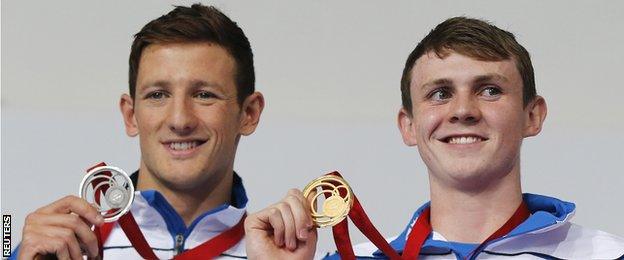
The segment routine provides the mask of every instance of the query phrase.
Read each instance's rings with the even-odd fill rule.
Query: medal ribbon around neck
[[[129,196],[128,210],[120,210],[114,206],[119,206],[117,202],[124,201],[119,194],[114,185],[110,185],[111,183],[105,183],[105,180],[109,180],[111,176],[121,173],[127,175],[127,174],[118,168],[105,166],[107,165],[102,162],[87,170],[87,176],[83,181],[80,193],[81,197],[87,193],[82,191],[87,189],[82,186],[91,184],[94,190],[93,195],[94,206],[105,216],[105,224],[99,227],[95,226],[94,231],[98,241],[99,255],[103,260],[103,245],[108,238],[116,221],[132,245],[143,259],[158,259],[152,249],[147,242],[129,208],[134,196],[134,187],[130,178],[126,179],[129,181],[125,187],[132,187],[132,192]],[[244,221],[246,217],[246,212],[236,225],[207,241],[194,248],[177,255],[173,259],[181,260],[202,259],[209,259],[217,257],[241,241],[244,236]],[[104,211],[100,203],[101,197],[103,193],[106,200],[113,199],[113,205],[108,205],[112,208]],[[85,182],[90,175],[96,176],[89,182]],[[114,194],[108,191],[115,190]],[[105,175],[107,178],[100,177]]]
[[[430,222],[430,207],[427,207],[418,217],[407,239],[404,250],[402,255],[404,259],[418,259],[420,251],[424,243],[431,233],[432,229]],[[491,242],[506,235],[523,222],[530,217],[531,213],[526,203],[523,200],[512,216],[497,230],[475,248],[465,259],[473,259]]]
[[[421,248],[432,231],[430,223],[430,208],[426,208],[419,216],[408,237],[402,254],[397,253],[373,225],[357,198],[348,184],[336,170],[316,179],[304,187],[304,197],[309,198],[312,218],[317,227],[332,226],[332,231],[337,250],[341,259],[356,260],[349,234],[347,216],[352,220],[354,224],[372,243],[390,259],[394,260],[405,259],[418,259]],[[474,259],[487,244],[506,235],[528,218],[531,213],[526,203],[523,201],[508,221],[470,253],[468,259]],[[320,194],[324,194],[326,199],[322,206],[323,212],[318,212],[316,208],[317,201]],[[322,191],[312,196],[312,191]]]

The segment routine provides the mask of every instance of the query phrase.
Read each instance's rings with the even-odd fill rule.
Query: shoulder
[[[504,255],[533,254],[541,254],[564,259],[613,259],[624,257],[624,238],[598,230],[584,227],[573,223],[567,222],[552,228],[534,231],[504,240],[499,243],[494,243],[485,250],[489,253]]]

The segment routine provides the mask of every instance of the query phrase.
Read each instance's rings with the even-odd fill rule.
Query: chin
[[[162,181],[166,183],[171,189],[180,190],[186,190],[196,188],[197,186],[201,186],[204,181],[201,176],[195,174],[191,174],[185,173],[187,174],[179,174],[171,176],[166,176]]]
[[[472,180],[478,180],[482,179],[484,174],[481,172],[475,170],[471,170],[465,169],[466,170],[448,171],[446,175],[447,175],[453,180],[460,183]]]
[[[445,173],[445,179],[449,180],[450,185],[459,189],[464,190],[471,190],[476,191],[485,189],[490,186],[497,183],[508,174],[500,174],[507,171],[497,171],[489,167],[480,167],[478,168],[468,168],[454,169]]]
[[[493,177],[490,171],[487,167],[481,167],[476,165],[472,166],[468,165],[464,165],[464,167],[444,167],[442,171],[442,178],[450,181],[454,186],[457,185],[462,186],[467,185],[471,186],[481,184],[481,185],[489,179]]]
[[[201,169],[197,169],[197,167],[193,167],[190,165],[181,164],[183,165],[176,165],[175,163],[162,168],[158,172],[161,174],[158,174],[160,181],[164,183],[171,188],[184,189],[188,188],[203,182],[202,178],[203,179],[207,177],[203,175]]]

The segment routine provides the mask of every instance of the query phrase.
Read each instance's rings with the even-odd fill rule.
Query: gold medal
[[[350,187],[343,178],[333,175],[324,175],[310,182],[303,190],[303,195],[309,200],[312,219],[317,227],[322,227],[333,226],[339,223],[348,215],[353,203],[353,194]],[[321,207],[322,211],[319,213],[316,207],[320,195],[324,195],[326,198],[323,202]],[[316,191],[316,195],[312,195],[312,191]]]

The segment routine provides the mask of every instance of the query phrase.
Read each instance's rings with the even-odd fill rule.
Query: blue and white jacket
[[[519,259],[624,259],[624,239],[608,233],[583,227],[569,221],[575,213],[575,204],[545,196],[530,194],[524,194],[523,198],[532,213],[530,217],[506,235],[488,243],[484,249],[474,255],[478,259],[497,259],[513,257]],[[419,259],[463,259],[465,249],[464,244],[449,242],[440,234],[433,231],[426,240],[421,250]],[[405,230],[398,236],[388,239],[389,243],[397,252],[401,253],[405,246],[408,235],[420,214],[426,208],[430,206],[428,202],[416,211]],[[385,255],[370,242],[354,246],[354,251],[358,259],[386,259]],[[329,259],[339,259],[339,255],[335,254],[325,258]]]
[[[229,229],[238,223],[245,214],[248,199],[240,177],[234,172],[232,192],[232,205],[228,204],[221,205],[204,213],[198,217],[187,227],[180,216],[159,192],[152,190],[136,191],[134,201],[130,209],[144,236],[154,252],[159,259],[170,259],[180,251],[191,249]],[[141,259],[141,257],[132,245],[119,225],[115,224],[108,238],[104,244],[103,251],[104,259]],[[246,258],[244,237],[239,243],[223,253],[218,259],[235,259]],[[17,259],[19,247],[12,254],[11,259]],[[131,176],[136,184],[137,173]]]

